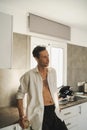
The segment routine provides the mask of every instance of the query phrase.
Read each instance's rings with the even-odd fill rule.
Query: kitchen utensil
[[[61,97],[66,98],[68,96],[66,95],[72,96],[73,94],[73,92],[70,88],[70,86],[62,86],[60,90],[59,91],[59,99]]]

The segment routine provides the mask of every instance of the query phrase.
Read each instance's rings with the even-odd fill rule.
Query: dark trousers
[[[43,121],[42,130],[68,130],[64,122],[63,120],[63,122],[56,116],[55,111],[55,106],[53,105],[49,106],[45,106],[44,111],[44,116]]]

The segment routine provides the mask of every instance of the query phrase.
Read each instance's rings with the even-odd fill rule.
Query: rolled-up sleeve
[[[21,77],[20,81],[20,85],[17,92],[16,97],[16,99],[23,99],[26,92],[27,93],[28,92],[29,84],[29,75],[27,73]]]

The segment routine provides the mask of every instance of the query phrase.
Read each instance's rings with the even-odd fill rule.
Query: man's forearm
[[[23,103],[23,99],[17,99],[17,105],[19,113],[20,118],[22,118],[24,115]]]
[[[17,99],[17,104],[20,118],[19,121],[20,126],[24,129],[28,128],[30,123],[29,122],[27,118],[24,114],[23,101],[23,99]]]

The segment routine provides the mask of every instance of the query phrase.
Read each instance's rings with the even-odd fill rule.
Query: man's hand
[[[27,118],[28,117],[22,117],[24,118],[20,118],[19,121],[20,126],[24,129],[28,128],[30,123],[29,122]]]

